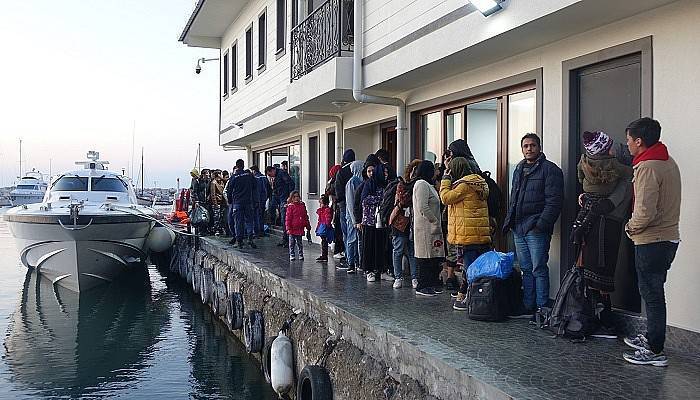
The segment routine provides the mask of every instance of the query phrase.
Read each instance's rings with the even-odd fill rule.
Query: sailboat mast
[[[197,157],[198,163],[198,169],[201,173],[201,145],[202,144],[198,143]]]
[[[144,189],[144,161],[143,148],[142,146],[141,157],[141,195],[143,195]]]

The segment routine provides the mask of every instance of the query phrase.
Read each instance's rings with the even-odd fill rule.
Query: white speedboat
[[[14,189],[10,192],[9,197],[12,206],[39,203],[43,200],[47,187],[47,183],[44,181],[43,176],[40,172],[33,170],[26,173],[19,181]]]
[[[172,244],[174,233],[156,224],[157,211],[137,204],[133,186],[128,178],[107,170],[108,162],[99,160],[99,152],[88,152],[88,161],[77,162],[84,168],[62,174],[54,179],[42,203],[18,206],[8,210],[4,217],[18,244],[22,263],[29,268],[33,268],[56,284],[77,292],[84,291],[103,283],[111,282],[121,274],[136,268],[143,268],[148,250],[162,251]]]

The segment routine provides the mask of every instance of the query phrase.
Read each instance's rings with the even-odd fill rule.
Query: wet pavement
[[[393,289],[391,281],[367,282],[363,274],[348,275],[344,270],[335,270],[334,260],[322,265],[314,261],[320,254],[319,246],[304,241],[306,259],[302,261],[290,261],[286,250],[275,245],[279,239],[272,237],[257,241],[258,249],[231,250],[235,253],[346,311],[406,341],[428,355],[434,357],[484,383],[495,387],[508,395],[520,399],[571,398],[658,399],[696,399],[700,390],[700,357],[667,350],[671,364],[666,368],[630,365],[621,358],[622,352],[631,351],[621,340],[591,338],[584,343],[573,343],[567,339],[557,338],[522,319],[514,319],[497,323],[470,321],[465,313],[451,309],[451,299],[447,292],[433,298],[417,297],[410,287],[410,279],[402,289]],[[230,247],[224,240],[211,238],[223,246]]]

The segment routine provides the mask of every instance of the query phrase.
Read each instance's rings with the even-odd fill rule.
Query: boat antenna
[[[133,177],[134,175],[134,157],[135,153],[134,149],[135,143],[135,121],[134,119],[132,126],[132,142],[131,157],[131,161],[130,176]]]

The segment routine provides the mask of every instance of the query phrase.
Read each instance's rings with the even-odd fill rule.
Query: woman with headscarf
[[[386,272],[387,262],[387,256],[388,230],[382,226],[381,222],[378,218],[378,209],[382,199],[383,191],[386,186],[386,179],[387,171],[381,163],[375,166],[369,165],[366,171],[368,179],[364,184],[361,194],[362,210],[361,231],[362,229],[362,256],[361,260],[363,268],[367,274],[367,282],[374,282],[381,278],[387,280],[394,280]]]
[[[341,259],[344,254],[345,250],[343,233],[340,220],[341,213],[340,210],[340,203],[344,204],[344,199],[341,201],[337,198],[335,188],[335,183],[337,175],[341,168],[341,166],[336,164],[329,169],[329,179],[326,186],[325,193],[330,199],[332,203],[331,207],[333,210],[333,225],[334,235],[333,248],[334,258]]]
[[[425,296],[434,296],[442,291],[439,275],[441,270],[440,263],[445,256],[440,213],[440,198],[434,186],[433,178],[435,173],[435,167],[432,162],[425,160],[417,167],[412,199],[413,209],[414,250],[418,269],[418,283],[415,294]]]
[[[464,265],[463,271],[464,278],[453,307],[457,310],[466,310],[466,298],[467,288],[466,275],[467,267],[482,254],[491,249],[491,233],[487,199],[489,192],[488,185],[483,177],[471,170],[468,160],[463,157],[456,157],[450,161],[441,182],[440,191],[441,200],[448,208],[448,234],[447,239],[450,244],[457,247],[458,252],[462,254]]]

